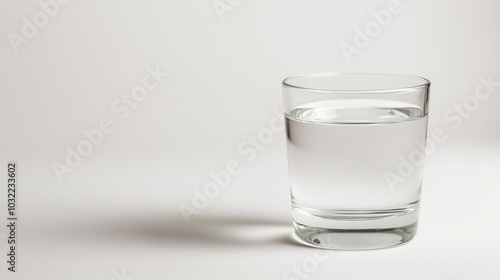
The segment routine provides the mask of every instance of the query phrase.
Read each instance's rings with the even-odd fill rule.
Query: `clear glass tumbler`
[[[310,246],[343,250],[364,250],[386,248],[407,242],[416,235],[425,156],[428,104],[430,81],[417,76],[374,73],[323,73],[293,76],[283,80],[284,108],[285,112],[288,162],[291,192],[293,221],[296,235]]]

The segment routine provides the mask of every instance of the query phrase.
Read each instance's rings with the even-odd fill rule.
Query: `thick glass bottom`
[[[317,210],[294,205],[293,213],[295,233],[298,238],[306,244],[310,246],[328,249],[345,250],[368,250],[388,248],[400,245],[413,239],[417,232],[418,212],[418,202],[403,208],[372,211],[345,211]]]

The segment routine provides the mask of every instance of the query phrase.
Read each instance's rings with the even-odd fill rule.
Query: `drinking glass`
[[[323,73],[292,76],[282,82],[286,131],[288,165],[291,193],[293,223],[297,237],[306,244],[316,247],[344,250],[365,250],[391,247],[411,240],[416,235],[424,165],[430,82],[424,78],[408,75],[373,73]]]

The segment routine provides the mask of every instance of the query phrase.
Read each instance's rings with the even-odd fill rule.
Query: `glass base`
[[[317,210],[305,208],[295,205],[293,209],[294,226],[296,236],[307,245],[320,248],[342,250],[370,250],[388,248],[403,244],[413,239],[417,232],[418,212],[418,202],[405,208],[393,209],[381,211],[335,211]]]

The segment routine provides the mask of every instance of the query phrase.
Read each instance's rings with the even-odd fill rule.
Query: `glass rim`
[[[395,93],[399,92],[401,93],[405,91],[410,90],[425,88],[429,88],[431,84],[429,80],[420,76],[407,74],[399,74],[379,72],[324,72],[320,73],[304,74],[295,75],[285,78],[282,82],[282,86],[286,88],[304,90],[316,92],[327,93],[337,93],[341,94],[350,93]],[[290,83],[291,80],[301,78],[310,78],[330,76],[339,76],[341,75],[381,75],[397,77],[401,77],[410,78],[420,82],[416,82],[416,85],[391,88],[365,89],[320,89],[309,87],[303,87],[294,85]]]

